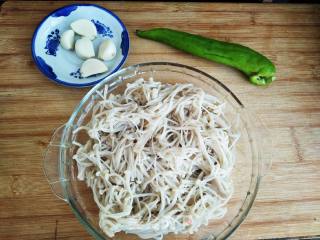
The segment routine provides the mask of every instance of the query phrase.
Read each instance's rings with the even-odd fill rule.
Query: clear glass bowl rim
[[[120,70],[113,74],[107,77],[92,88],[82,99],[73,112],[64,128],[61,139],[61,146],[64,146],[64,144],[67,140],[69,132],[68,130],[72,125],[78,113],[89,98],[103,85],[120,76],[124,73],[128,71],[141,68],[141,67],[160,66],[176,67],[189,70],[202,75],[212,80],[230,95],[240,107],[244,111],[244,106],[237,96],[226,86],[221,82],[212,76],[205,72],[193,67],[182,64],[170,62],[147,62],[129,66]],[[231,224],[226,228],[217,236],[209,236],[204,239],[213,239],[217,240],[226,239],[237,229],[247,216],[252,206],[257,194],[262,176],[260,166],[261,157],[259,145],[258,148],[258,161],[259,167],[257,177],[251,178],[250,187],[250,196],[247,195],[241,206],[242,211],[231,221],[236,223],[235,224]],[[69,204],[72,210],[80,222],[95,239],[104,240],[106,239],[96,228],[91,225],[78,209],[75,203],[69,195],[67,188],[67,181],[61,180],[62,189],[65,199]],[[65,179],[63,175],[65,170],[64,164],[59,164],[60,179]],[[60,148],[60,163],[62,163],[65,155],[65,148]]]

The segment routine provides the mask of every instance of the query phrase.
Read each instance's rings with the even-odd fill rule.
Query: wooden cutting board
[[[252,4],[180,3],[97,2],[99,4],[116,12],[127,26],[131,37],[131,47],[127,65],[150,61],[164,61],[177,62],[196,67],[207,72],[220,80],[239,96],[246,106],[259,116],[269,129],[273,139],[273,164],[269,173],[264,179],[256,201],[248,217],[230,239],[258,239],[320,235],[320,27],[320,5]],[[76,104],[89,89],[75,89],[59,86],[48,80],[38,71],[31,58],[30,43],[33,32],[39,22],[50,12],[57,8],[70,3],[61,1],[38,2],[30,1],[22,2],[8,1],[1,6],[0,19],[0,198],[0,239],[92,239],[76,219],[67,204],[56,198],[51,192],[42,171],[42,156],[54,128],[66,122]],[[278,69],[277,80],[267,88],[253,86],[236,70],[182,53],[171,48],[157,43],[137,38],[134,33],[137,28],[144,29],[151,27],[170,27],[224,40],[243,44],[262,52],[274,61]],[[270,143],[264,148],[272,148]]]

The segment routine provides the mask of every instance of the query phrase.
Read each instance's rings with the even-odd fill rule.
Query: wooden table
[[[251,110],[259,116],[270,130],[274,143],[274,154],[272,168],[264,180],[252,210],[247,218],[231,239],[257,239],[320,235],[320,5],[315,5],[183,3],[98,2],[120,16],[129,29],[131,40],[130,54],[126,65],[150,61],[165,61],[178,62],[196,67],[211,74],[230,87]],[[66,122],[76,104],[89,89],[73,89],[59,86],[48,80],[38,71],[31,58],[30,45],[32,34],[39,21],[53,10],[69,3],[61,1],[53,2],[12,2],[8,1],[1,6],[0,23],[0,184],[0,239],[92,239],[76,219],[68,205],[55,197],[51,192],[42,170],[42,157],[54,128]],[[134,34],[135,29],[145,29],[151,27],[171,27],[229,41],[241,43],[264,53],[274,61],[278,69],[277,80],[267,88],[256,87],[248,83],[239,72],[224,66],[199,59],[154,42],[138,39]]]

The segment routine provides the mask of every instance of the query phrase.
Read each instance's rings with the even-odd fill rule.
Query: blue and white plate
[[[40,71],[50,79],[60,84],[73,87],[83,87],[95,85],[106,77],[115,72],[123,65],[128,55],[129,47],[129,37],[127,29],[119,18],[112,12],[97,5],[89,4],[75,4],[66,6],[56,10],[47,16],[39,25],[35,31],[32,41],[32,55],[34,60]],[[93,22],[97,28],[98,36],[93,42],[96,55],[98,47],[102,40],[111,38],[117,46],[117,56],[111,61],[104,61],[108,68],[108,72],[86,78],[82,78],[80,74],[80,67],[83,60],[76,56],[75,52],[63,49],[60,44],[60,36],[65,30],[70,29],[70,24],[79,19],[87,19]]]

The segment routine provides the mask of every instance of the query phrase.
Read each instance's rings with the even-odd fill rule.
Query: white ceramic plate
[[[129,37],[127,29],[122,22],[113,12],[94,4],[72,4],[56,10],[47,16],[38,26],[34,33],[32,41],[32,55],[35,62],[40,71],[50,79],[62,85],[73,87],[83,87],[95,85],[106,77],[115,72],[123,65],[128,55],[129,49]],[[96,55],[99,45],[103,39],[112,39],[116,45],[117,49],[117,56],[111,61],[104,61],[108,68],[108,72],[86,78],[82,78],[79,71],[83,60],[76,56],[75,52],[63,49],[60,44],[60,36],[65,30],[70,29],[70,24],[74,21],[79,19],[87,19],[93,22],[97,28],[98,36],[93,42]]]

